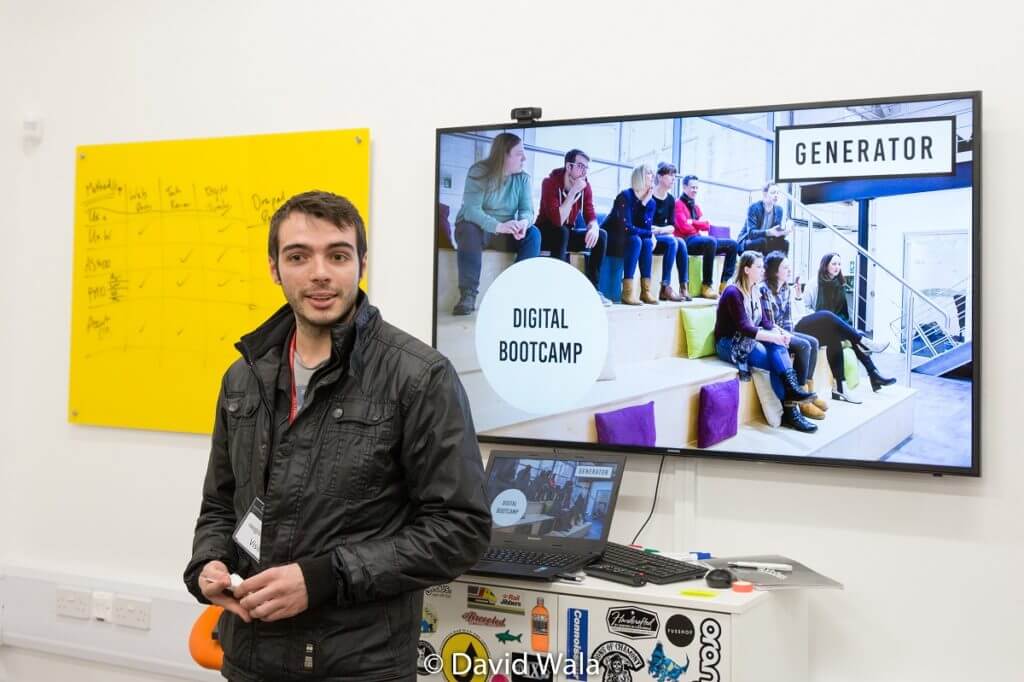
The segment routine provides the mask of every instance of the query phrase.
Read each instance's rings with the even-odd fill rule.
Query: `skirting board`
[[[21,567],[0,568],[0,644],[186,679],[211,682],[223,679],[218,672],[201,669],[188,654],[188,637],[195,620],[205,607],[195,602],[182,586],[180,592],[165,588],[119,582],[87,576],[38,571]],[[56,591],[59,586],[151,598],[151,629],[146,632],[92,619],[84,620],[56,616]]]

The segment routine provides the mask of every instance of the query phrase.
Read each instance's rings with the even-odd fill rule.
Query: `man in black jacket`
[[[790,246],[787,237],[793,230],[789,221],[783,219],[783,209],[778,203],[779,196],[776,184],[769,181],[763,188],[763,199],[749,205],[747,218],[741,230],[738,240],[739,245],[738,252],[752,250],[767,254],[773,251],[779,251],[788,255]]]
[[[366,265],[366,231],[357,209],[344,198],[325,192],[310,192],[288,199],[270,220],[270,273],[289,303],[236,345],[243,356],[226,371],[218,400],[212,446],[191,558],[184,575],[186,586],[200,601],[224,606],[218,634],[225,654],[222,672],[228,679],[249,682],[297,679],[335,681],[415,680],[422,588],[451,580],[474,564],[489,542],[490,515],[483,489],[483,470],[467,398],[452,365],[436,351],[383,321],[357,285]],[[245,579],[230,593],[231,572]]]

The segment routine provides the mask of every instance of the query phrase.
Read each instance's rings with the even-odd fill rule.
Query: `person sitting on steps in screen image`
[[[534,214],[529,175],[523,170],[526,158],[521,137],[511,133],[500,133],[493,140],[487,157],[471,166],[467,174],[462,207],[456,217],[455,232],[457,247],[458,281],[460,297],[452,312],[456,316],[470,315],[476,308],[482,262],[482,251],[486,248],[508,251],[516,254],[515,262],[539,256],[541,241],[540,230],[533,224]]]
[[[826,353],[835,386],[832,394],[833,399],[855,404],[862,403],[844,390],[845,370],[843,359],[843,341],[847,342],[857,358],[867,371],[872,389],[876,393],[882,388],[896,383],[896,379],[882,376],[868,354],[883,352],[890,344],[876,342],[852,326],[844,285],[845,277],[842,272],[840,254],[831,251],[822,257],[815,282],[808,285],[802,296],[795,294],[809,313],[796,321],[795,331],[817,338],[820,344],[826,346]]]
[[[751,367],[769,371],[772,389],[783,405],[782,424],[797,431],[812,433],[819,428],[801,414],[798,404],[816,399],[816,394],[802,389],[790,358],[788,348],[792,336],[776,328],[762,298],[762,290],[759,286],[764,276],[763,255],[754,251],[745,251],[739,258],[735,281],[724,290],[717,308],[714,334],[718,356],[724,361],[737,366],[741,380],[749,380]]]

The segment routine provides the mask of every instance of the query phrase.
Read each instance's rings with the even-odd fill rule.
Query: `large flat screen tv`
[[[448,128],[437,130],[434,345],[451,359],[466,390],[480,441],[494,443],[980,475],[978,402],[980,370],[980,92],[958,93]]]

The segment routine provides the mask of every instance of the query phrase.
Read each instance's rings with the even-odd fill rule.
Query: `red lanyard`
[[[296,417],[297,411],[297,392],[295,378],[296,333],[293,333],[289,346],[289,366],[291,378],[290,387],[290,397],[289,424],[293,423]]]

